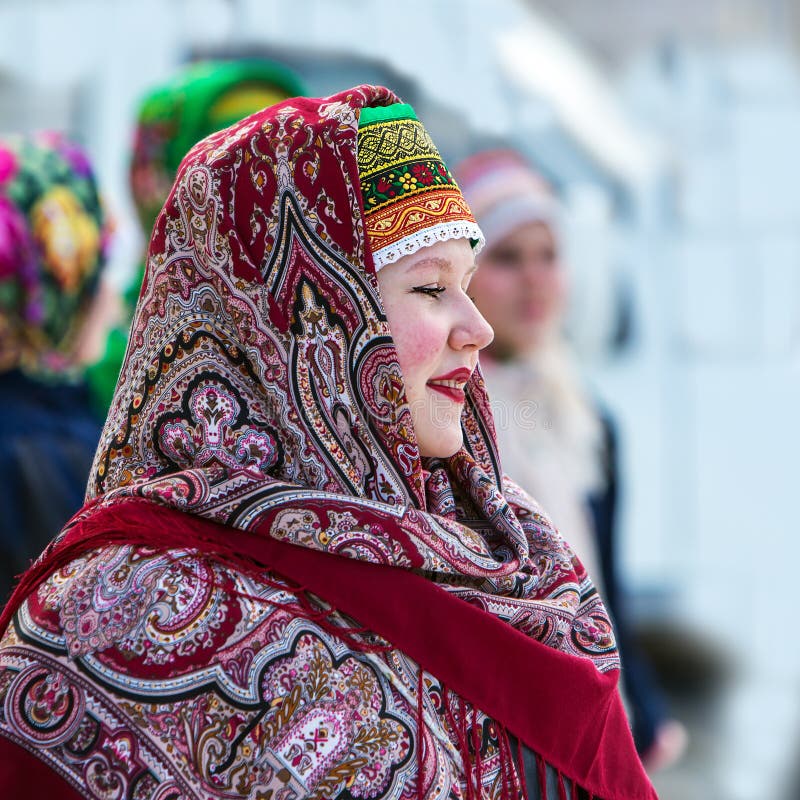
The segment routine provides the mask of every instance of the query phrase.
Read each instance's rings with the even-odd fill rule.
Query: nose
[[[473,350],[478,351],[489,345],[494,337],[494,332],[491,326],[468,296],[464,295],[458,306],[456,319],[451,329],[449,340],[450,346],[455,350]]]

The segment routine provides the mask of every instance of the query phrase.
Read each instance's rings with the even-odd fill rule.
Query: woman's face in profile
[[[467,293],[475,267],[472,249],[467,239],[458,239],[434,244],[384,267],[378,274],[379,287],[403,375],[406,394],[421,455],[432,457],[447,457],[458,451],[462,443],[461,414],[464,401],[464,386],[476,365],[479,351],[492,341],[492,329],[478,311]]]
[[[495,337],[492,352],[499,358],[517,357],[533,351],[557,328],[564,308],[567,286],[556,239],[549,225],[541,222],[531,222],[519,227],[499,241],[489,243],[479,259],[481,267],[473,282],[471,291],[479,308],[494,329]]]

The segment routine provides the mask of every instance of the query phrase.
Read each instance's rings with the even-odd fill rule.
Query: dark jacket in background
[[[16,578],[43,549],[49,540],[82,505],[88,476],[101,429],[101,422],[92,414],[88,390],[84,384],[44,384],[30,379],[17,369],[0,375],[0,525],[0,605],[5,603]]]

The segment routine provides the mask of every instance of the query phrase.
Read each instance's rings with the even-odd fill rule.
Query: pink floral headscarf
[[[57,133],[44,133],[33,136],[0,139],[0,371],[21,367],[34,374],[60,372],[69,365],[69,349],[90,299],[94,293],[105,260],[109,231],[90,163],[81,149]]]

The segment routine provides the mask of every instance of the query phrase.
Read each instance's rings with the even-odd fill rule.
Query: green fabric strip
[[[359,128],[378,122],[385,122],[391,120],[409,119],[418,120],[414,110],[409,104],[401,103],[385,106],[365,107],[361,109],[359,120]]]

